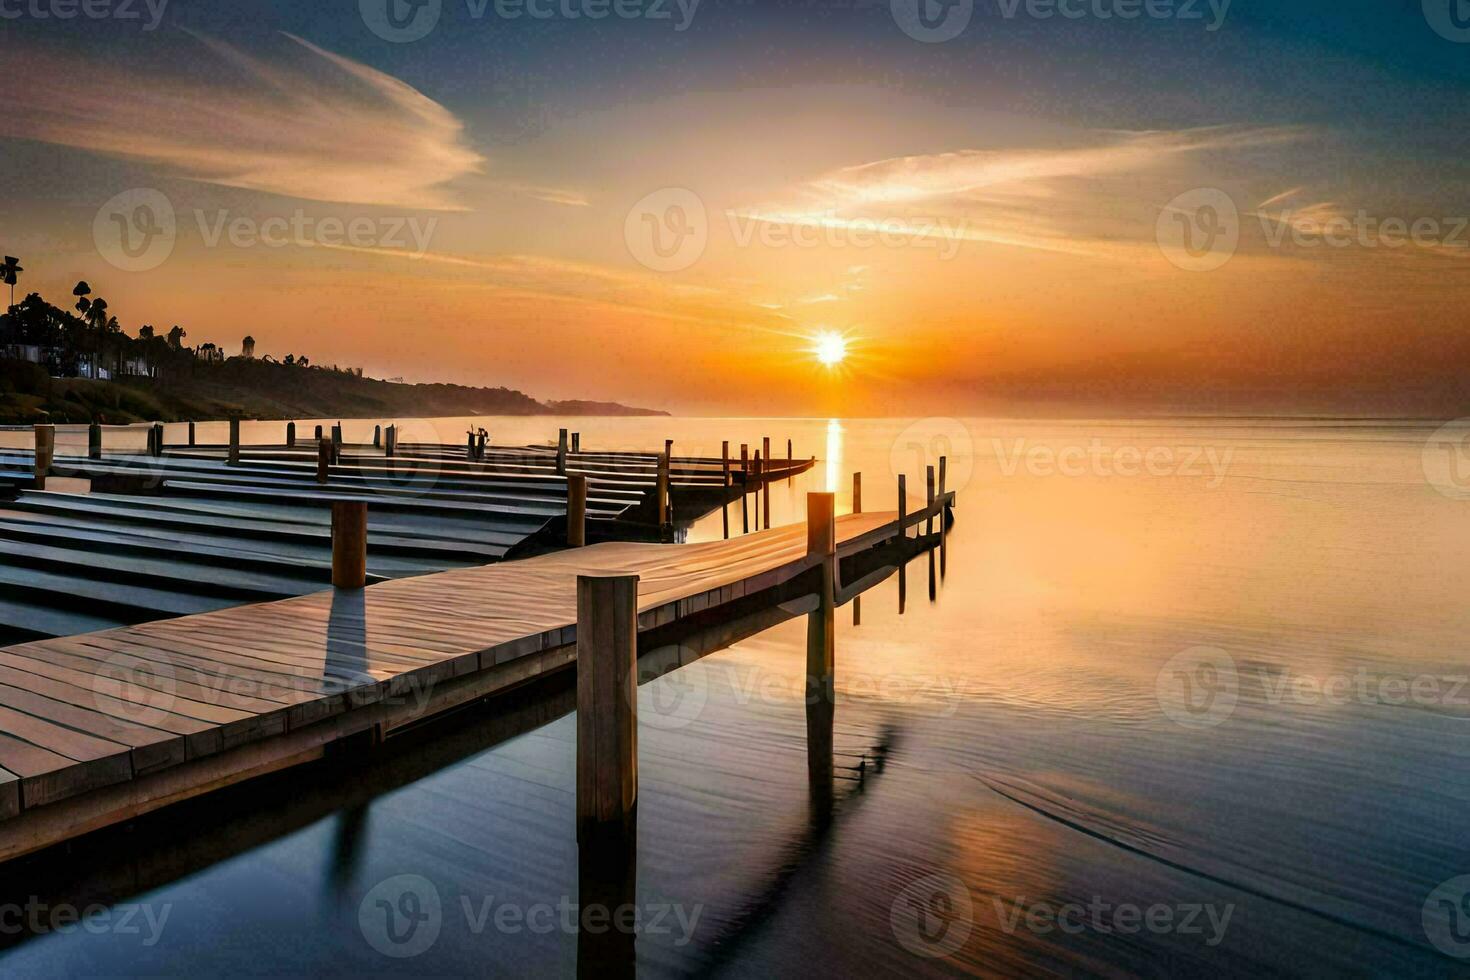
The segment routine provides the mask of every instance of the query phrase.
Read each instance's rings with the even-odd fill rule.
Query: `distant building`
[[[255,339],[251,336],[246,336],[242,343],[242,357],[252,360],[255,356]]]

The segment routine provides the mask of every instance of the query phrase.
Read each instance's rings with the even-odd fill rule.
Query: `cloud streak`
[[[78,56],[14,52],[0,63],[0,82],[15,95],[0,119],[0,135],[31,139],[159,165],[174,175],[220,185],[318,201],[436,210],[463,210],[446,184],[481,169],[484,159],[464,142],[463,125],[449,110],[398,79],[289,35],[299,57],[268,62],[217,41],[197,38],[219,62],[206,81],[109,65],[102,69]]]

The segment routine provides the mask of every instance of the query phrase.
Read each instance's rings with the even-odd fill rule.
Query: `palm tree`
[[[92,329],[94,335],[90,338],[92,350],[92,379],[98,379],[98,358],[105,346],[106,335],[108,328],[108,302],[99,296],[97,299],[90,301],[85,312],[84,317]]]
[[[167,335],[168,344],[170,348],[176,351],[182,350],[182,341],[187,335],[186,331],[178,325],[174,325]]]
[[[14,292],[19,272],[25,271],[18,263],[18,259],[11,256],[5,256],[3,265],[0,265],[0,280],[10,286],[10,307],[14,309]]]

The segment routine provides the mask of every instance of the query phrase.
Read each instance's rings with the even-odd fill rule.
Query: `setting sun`
[[[821,364],[828,366],[834,366],[841,363],[847,355],[847,341],[845,337],[838,333],[828,331],[818,334],[814,339],[813,351]]]

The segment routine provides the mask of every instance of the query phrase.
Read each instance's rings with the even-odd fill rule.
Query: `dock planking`
[[[579,574],[639,575],[639,630],[657,629],[787,583],[814,567],[818,559],[808,554],[804,523],[729,540],[689,545],[610,542],[529,559],[382,582],[359,591],[330,591],[0,649],[0,818],[0,860],[304,757],[331,741],[384,724],[405,723],[404,706],[420,695],[438,711],[575,662],[576,579]],[[898,514],[851,514],[837,523],[839,557],[893,544],[900,532]],[[930,517],[953,503],[949,493],[926,510]],[[915,528],[927,513],[905,515],[902,528]]]

